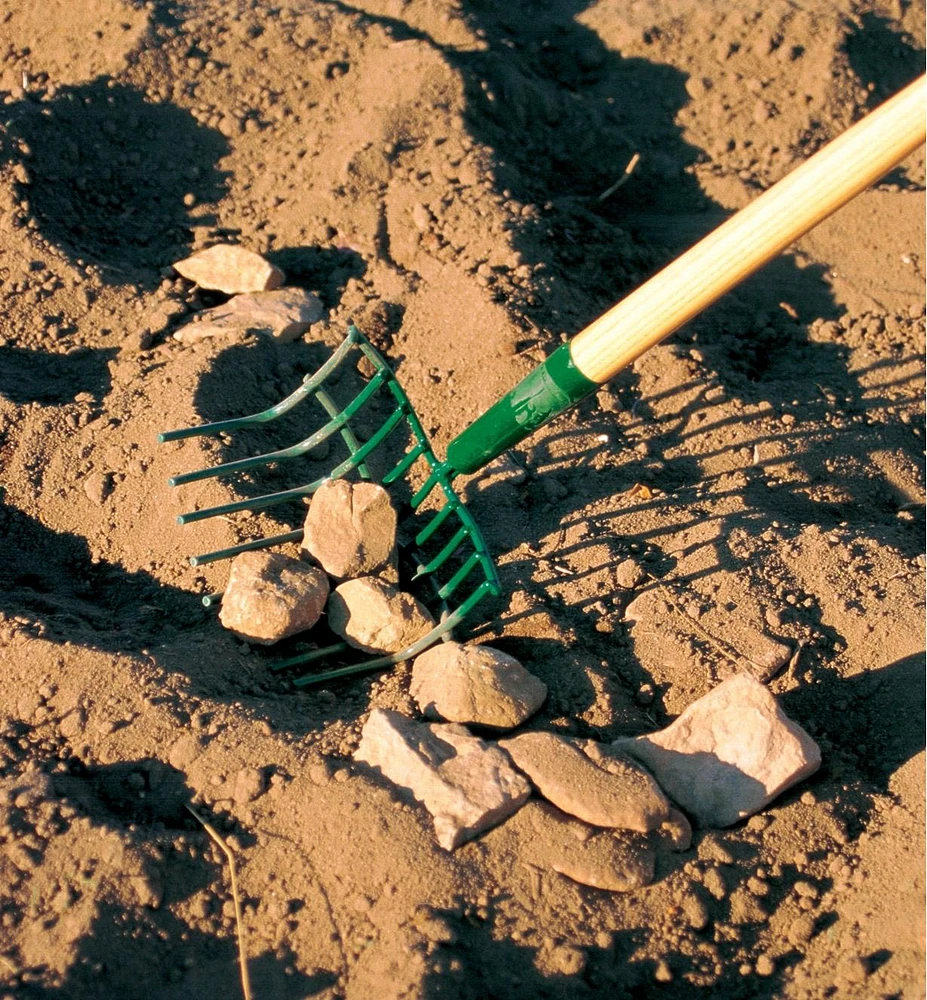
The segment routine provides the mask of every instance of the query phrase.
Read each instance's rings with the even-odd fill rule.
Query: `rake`
[[[429,589],[427,600],[440,621],[428,635],[402,651],[295,678],[296,686],[323,682],[407,660],[452,632],[486,596],[502,596],[500,581],[483,536],[452,485],[457,475],[473,473],[599,387],[655,344],[672,333],[894,167],[925,140],[925,80],[923,76],[838,137],[557,350],[448,445],[444,461],[437,459],[410,401],[385,360],[353,325],[331,357],[284,400],[256,414],[161,433],[161,443],[204,435],[222,435],[271,423],[310,399],[320,407],[325,422],[294,446],[171,477],[173,487],[212,477],[234,477],[258,469],[303,459],[325,442],[341,437],[347,456],[308,484],[179,515],[180,524],[305,501],[328,479],[352,476],[377,480],[406,499],[401,527],[402,550],[412,578],[403,587]],[[241,552],[300,541],[301,529],[190,557],[193,566],[233,557]],[[345,643],[332,643],[271,664],[280,670],[343,658],[349,651]],[[331,391],[336,383],[341,390],[359,355],[364,357],[372,374],[360,390],[339,406]],[[221,594],[208,594],[202,603],[213,607]],[[377,460],[385,469],[378,477],[371,470]],[[376,413],[385,403],[390,411],[384,420]]]

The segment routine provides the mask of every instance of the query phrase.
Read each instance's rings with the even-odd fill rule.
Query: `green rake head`
[[[407,396],[383,358],[352,324],[344,341],[318,371],[305,377],[299,388],[271,408],[247,416],[164,432],[157,437],[161,443],[193,437],[222,435],[274,422],[305,402],[315,400],[318,429],[290,447],[171,477],[168,483],[174,487],[213,477],[234,478],[258,469],[302,460],[329,439],[341,438],[346,456],[324,475],[304,485],[179,515],[179,524],[287,505],[300,504],[329,479],[354,476],[373,480],[371,469],[376,463],[388,470],[377,478],[396,497],[407,498],[399,504],[401,561],[410,570],[401,586],[416,592],[440,623],[417,643],[399,652],[300,676],[293,682],[300,687],[388,666],[410,658],[438,641],[468,617],[483,597],[502,594],[497,573],[478,527],[450,484],[457,470],[437,460]],[[193,567],[231,558],[240,553],[301,541],[302,528],[190,557]],[[343,661],[353,653],[346,643],[337,641],[271,664],[277,670]],[[331,394],[334,383],[344,395],[345,375],[363,355],[374,369],[371,378],[340,407]],[[203,596],[204,606],[216,606],[221,600],[221,592]],[[313,640],[312,630],[299,638]],[[384,402],[389,414],[382,418]]]

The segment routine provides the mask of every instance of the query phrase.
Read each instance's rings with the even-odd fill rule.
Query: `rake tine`
[[[243,417],[203,424],[160,433],[157,440],[162,443],[195,437],[218,434],[272,421],[287,413],[318,388],[344,360],[357,343],[359,332],[353,325],[348,328],[348,336],[328,360],[312,375],[305,378],[301,386],[282,401],[263,411]]]
[[[233,557],[243,552],[258,550],[293,541],[301,541],[304,533],[303,528],[282,534],[260,538],[223,549],[189,557],[189,562],[192,567],[202,566],[215,561]]]
[[[337,412],[332,419],[315,433],[297,444],[286,448],[256,456],[173,476],[168,481],[172,487],[206,479],[229,476],[252,468],[261,467],[280,461],[301,457],[337,431],[344,429],[350,416],[343,411]],[[383,385],[383,379],[375,376],[354,400],[359,407],[368,401]],[[360,447],[353,435],[349,446]]]

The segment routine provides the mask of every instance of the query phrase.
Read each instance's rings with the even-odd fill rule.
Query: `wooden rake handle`
[[[927,98],[927,77],[923,76],[838,137],[582,331],[571,342],[572,361],[587,378],[598,383],[606,381],[640,355],[687,322],[893,168],[925,140],[925,102]]]
[[[448,445],[447,462],[454,472],[471,473],[585,396],[726,293],[898,164],[925,140],[925,105],[927,101],[927,77],[922,76],[817,153],[629,295],[559,349]]]

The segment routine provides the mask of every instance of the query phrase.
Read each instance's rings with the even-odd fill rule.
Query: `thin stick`
[[[627,182],[641,159],[640,154],[634,153],[627,165],[623,173],[615,183],[598,196],[597,201],[602,202],[608,198]]]
[[[3,955],[0,955],[0,960],[7,968],[10,974],[14,976],[19,975],[19,969],[10,959]]]
[[[252,1000],[244,937],[244,933],[239,894],[238,892],[236,868],[233,852],[212,826],[201,817],[190,805],[186,803],[186,808],[193,815],[223,852],[227,859],[229,865],[231,889],[235,914],[239,956],[240,974],[244,1000]]]

